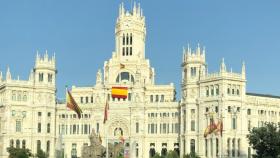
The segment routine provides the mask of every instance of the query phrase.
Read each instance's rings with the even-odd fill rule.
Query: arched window
[[[235,153],[236,147],[235,138],[233,138],[232,141],[232,157],[235,157]]]
[[[27,92],[24,92],[23,95],[23,99],[21,100],[26,101],[27,101]]]
[[[130,47],[130,56],[132,56],[132,47]]]
[[[128,72],[122,72],[117,76],[116,81],[117,83],[121,82],[128,83],[126,82],[130,82],[134,83],[134,79],[133,75]]]
[[[114,132],[114,136],[120,137],[118,136],[123,136],[123,132],[122,128],[115,128]]]
[[[26,140],[23,140],[22,143],[22,148],[25,149],[26,147]]]
[[[17,99],[17,101],[21,101],[22,100],[21,96],[21,92],[18,92]]]
[[[48,123],[47,126],[47,133],[50,133],[50,123]]]
[[[129,52],[129,48],[127,46],[126,48],[126,56],[128,56]]]
[[[126,45],[130,44],[129,43],[129,35],[127,33],[126,38]]]
[[[125,34],[123,34],[123,45],[125,45]]]
[[[238,158],[240,155],[240,153],[241,141],[242,140],[238,139]]]
[[[130,45],[132,45],[132,32],[130,35]]]
[[[46,147],[46,152],[49,153],[50,151],[50,141],[48,139]]]
[[[155,144],[153,143],[150,144],[149,157],[154,157],[156,152],[155,151]]]
[[[16,148],[20,148],[20,140],[16,140]]]
[[[125,47],[123,47],[122,50],[122,55],[125,56]]]
[[[16,91],[13,91],[12,94],[12,100],[15,101],[16,101]]]
[[[14,140],[12,138],[10,141],[10,147],[14,147]]]
[[[41,141],[39,140],[37,140],[37,154],[40,149],[41,151]]]
[[[191,139],[190,144],[190,149],[191,153],[195,153],[195,140],[193,139]]]
[[[162,143],[162,145],[161,156],[165,157],[166,155],[167,157],[167,144],[166,143]]]

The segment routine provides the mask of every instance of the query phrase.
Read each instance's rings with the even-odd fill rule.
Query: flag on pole
[[[102,145],[102,139],[100,133],[99,136],[99,141]]]
[[[125,65],[121,63],[120,64],[120,69],[124,69],[125,67]]]
[[[109,105],[107,100],[106,103],[104,111],[104,119],[103,123],[105,124],[108,119],[108,115]]]
[[[128,88],[126,87],[112,87],[112,97],[115,98],[121,98],[126,99],[128,95]]]
[[[79,120],[81,117],[82,111],[81,109],[76,102],[69,91],[67,89],[66,103],[68,108],[76,112],[78,116]]]
[[[210,125],[207,126],[204,132],[204,137],[208,137],[206,136],[214,132],[216,133],[217,127],[217,125],[215,124],[213,116],[210,118]]]
[[[215,131],[216,135],[219,134],[222,136],[223,128],[223,124],[222,120],[219,120],[218,125],[217,123],[217,127]]]

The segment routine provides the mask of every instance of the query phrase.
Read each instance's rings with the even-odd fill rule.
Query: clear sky
[[[219,70],[220,61],[224,57],[229,70],[232,66],[233,71],[240,72],[243,59],[246,63],[247,69],[247,92],[280,95],[280,62],[280,0],[265,1],[247,0],[235,0],[229,1],[219,0],[142,0],[140,2],[146,16],[147,30],[146,57],[150,59],[152,65],[156,71],[156,82],[160,84],[174,82],[178,92],[180,92],[182,49],[188,42],[194,48],[199,44],[206,47],[206,56],[210,73]],[[103,62],[111,57],[114,47],[114,28],[118,11],[118,5],[123,1],[119,0],[0,0],[0,69],[5,72],[9,64],[14,78],[19,75],[21,79],[27,79],[30,71],[34,64],[36,50],[42,53],[47,49],[49,53],[56,52],[58,74],[57,79],[58,97],[64,97],[64,85],[72,85],[83,86],[94,85],[97,69],[103,67]],[[130,8],[129,0],[124,0],[126,8]]]

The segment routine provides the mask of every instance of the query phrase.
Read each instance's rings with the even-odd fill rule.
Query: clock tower
[[[123,2],[119,8],[119,16],[117,19],[115,30],[116,51],[117,57],[121,62],[130,61],[134,61],[138,60],[145,59],[145,42],[146,32],[145,19],[139,3],[137,7],[135,2],[132,11],[125,10]]]

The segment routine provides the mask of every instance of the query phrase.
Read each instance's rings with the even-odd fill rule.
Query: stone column
[[[211,149],[213,149],[213,153],[212,157],[215,158],[216,158],[216,138],[214,137],[212,137],[212,144],[213,148]]]

